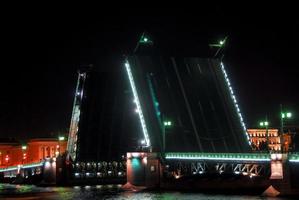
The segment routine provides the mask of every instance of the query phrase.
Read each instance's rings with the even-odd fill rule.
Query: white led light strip
[[[146,144],[146,146],[150,146],[150,142],[147,129],[144,118],[141,107],[140,102],[139,100],[137,91],[135,85],[132,73],[129,62],[126,59],[125,65],[128,75],[130,83],[133,92],[134,98],[134,100],[136,104],[137,108],[137,112],[139,116],[141,125],[143,131],[144,137]]]
[[[16,167],[10,167],[8,168],[0,169],[0,172],[4,172],[13,171],[19,169]]]
[[[221,61],[221,68],[225,78],[227,84],[231,95],[231,97],[234,103],[234,105],[237,111],[240,121],[241,124],[246,135],[249,145],[251,145],[250,139],[248,134],[247,131],[245,123],[244,123],[242,115],[240,111],[239,106],[238,104],[232,88],[228,77],[223,64]]]
[[[224,158],[226,157],[222,158],[215,158],[199,156],[190,157],[174,156],[166,156],[166,159],[172,159],[189,160],[217,160],[234,161],[270,161],[270,158]]]
[[[38,167],[43,166],[44,162],[40,162],[40,163],[31,164],[23,165],[24,166],[20,165],[21,170],[22,169],[30,168],[34,167]],[[19,167],[13,166],[14,167],[4,168],[0,169],[0,172],[6,172],[11,171],[18,170]]]
[[[36,167],[43,166],[44,163],[42,161],[41,163],[33,164],[23,166],[22,168],[29,168]]]

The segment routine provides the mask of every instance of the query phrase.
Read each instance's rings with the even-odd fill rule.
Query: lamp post
[[[27,152],[26,154],[27,146],[26,145],[22,145],[22,163],[23,165],[27,157]]]
[[[217,56],[220,51],[224,46],[228,37],[226,36],[223,40],[219,40],[219,42],[218,43],[210,44],[209,45],[210,47],[214,47],[218,48],[214,56],[215,58]]]
[[[64,141],[65,139],[65,137],[63,136],[59,136],[58,139],[58,144],[59,148],[57,149],[59,149],[58,153],[60,156],[61,150],[60,152],[61,148],[61,141]]]
[[[268,148],[269,143],[268,129],[269,121],[268,123],[267,118],[266,116],[266,121],[262,121],[258,124],[262,127],[265,127],[266,129],[266,148],[268,151],[269,147]]]
[[[283,151],[283,141],[284,125],[284,119],[291,118],[292,118],[292,113],[290,112],[284,112],[282,108],[282,103],[280,106],[281,111],[281,115],[280,119],[281,119],[280,136],[281,150],[282,153]]]
[[[164,121],[163,124],[163,133],[162,137],[163,143],[163,153],[165,153],[166,147],[165,135],[166,129],[167,128],[172,126],[172,122],[170,121]]]

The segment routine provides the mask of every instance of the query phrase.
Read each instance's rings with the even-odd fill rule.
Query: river
[[[156,200],[154,199],[163,200],[192,200],[196,199],[201,200],[235,200],[239,199],[254,200],[285,200],[291,198],[274,198],[258,196],[232,195],[211,194],[207,194],[186,192],[171,192],[167,191],[159,192],[142,192],[124,191],[121,189],[121,185],[106,185],[84,186],[62,187],[40,187],[32,185],[22,185],[0,184],[0,199],[8,199],[6,200],[15,199],[24,199],[29,200],[33,199],[52,200],[73,200],[80,199],[84,200],[109,199],[123,200],[127,199],[140,200]]]

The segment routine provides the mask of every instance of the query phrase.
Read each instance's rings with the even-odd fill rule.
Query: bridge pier
[[[265,191],[265,194],[270,196],[274,194],[278,194],[283,196],[288,195],[299,195],[299,187],[298,180],[294,179],[295,178],[291,177],[296,175],[291,172],[295,170],[291,170],[291,164],[288,159],[288,154],[284,153],[286,154],[271,154],[271,173],[270,180],[271,186],[273,186],[276,191],[270,190],[272,191]]]
[[[140,186],[146,188],[155,188],[160,187],[161,181],[162,168],[160,160],[160,155],[159,153],[137,152],[129,152],[131,153],[127,153],[127,183],[133,186]]]

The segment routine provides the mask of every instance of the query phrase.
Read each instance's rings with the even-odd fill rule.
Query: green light
[[[65,139],[65,137],[64,136],[60,136],[58,139],[60,140],[58,141],[64,141]]]
[[[224,41],[222,40],[218,43],[221,45],[225,44],[224,43]]]
[[[24,144],[22,147],[22,150],[26,150],[27,148],[26,144],[25,146]]]
[[[265,122],[260,122],[259,125],[263,127],[264,126],[268,126],[269,124],[269,122],[267,121],[263,121]]]
[[[139,169],[139,171],[141,167],[141,163],[139,159],[137,158],[132,158],[131,162],[132,164],[133,169],[136,169],[134,170]]]
[[[150,39],[150,38],[144,35],[142,35],[139,41],[140,43],[147,44],[152,44],[153,43]]]
[[[294,162],[299,163],[299,154],[297,153],[292,153],[294,154],[290,154],[289,153],[288,158],[290,162]]]
[[[194,153],[196,152],[188,153],[177,153],[172,152],[170,153],[166,153],[165,157],[168,159],[188,160],[205,160],[230,161],[245,161],[243,162],[250,161],[270,161],[270,156],[269,154],[261,153],[255,154],[257,153]]]
[[[164,121],[164,126],[171,126],[172,124],[172,122],[170,121]]]
[[[291,118],[292,117],[292,113],[290,112],[286,112],[288,113],[281,113],[281,115],[282,119],[287,118]]]

